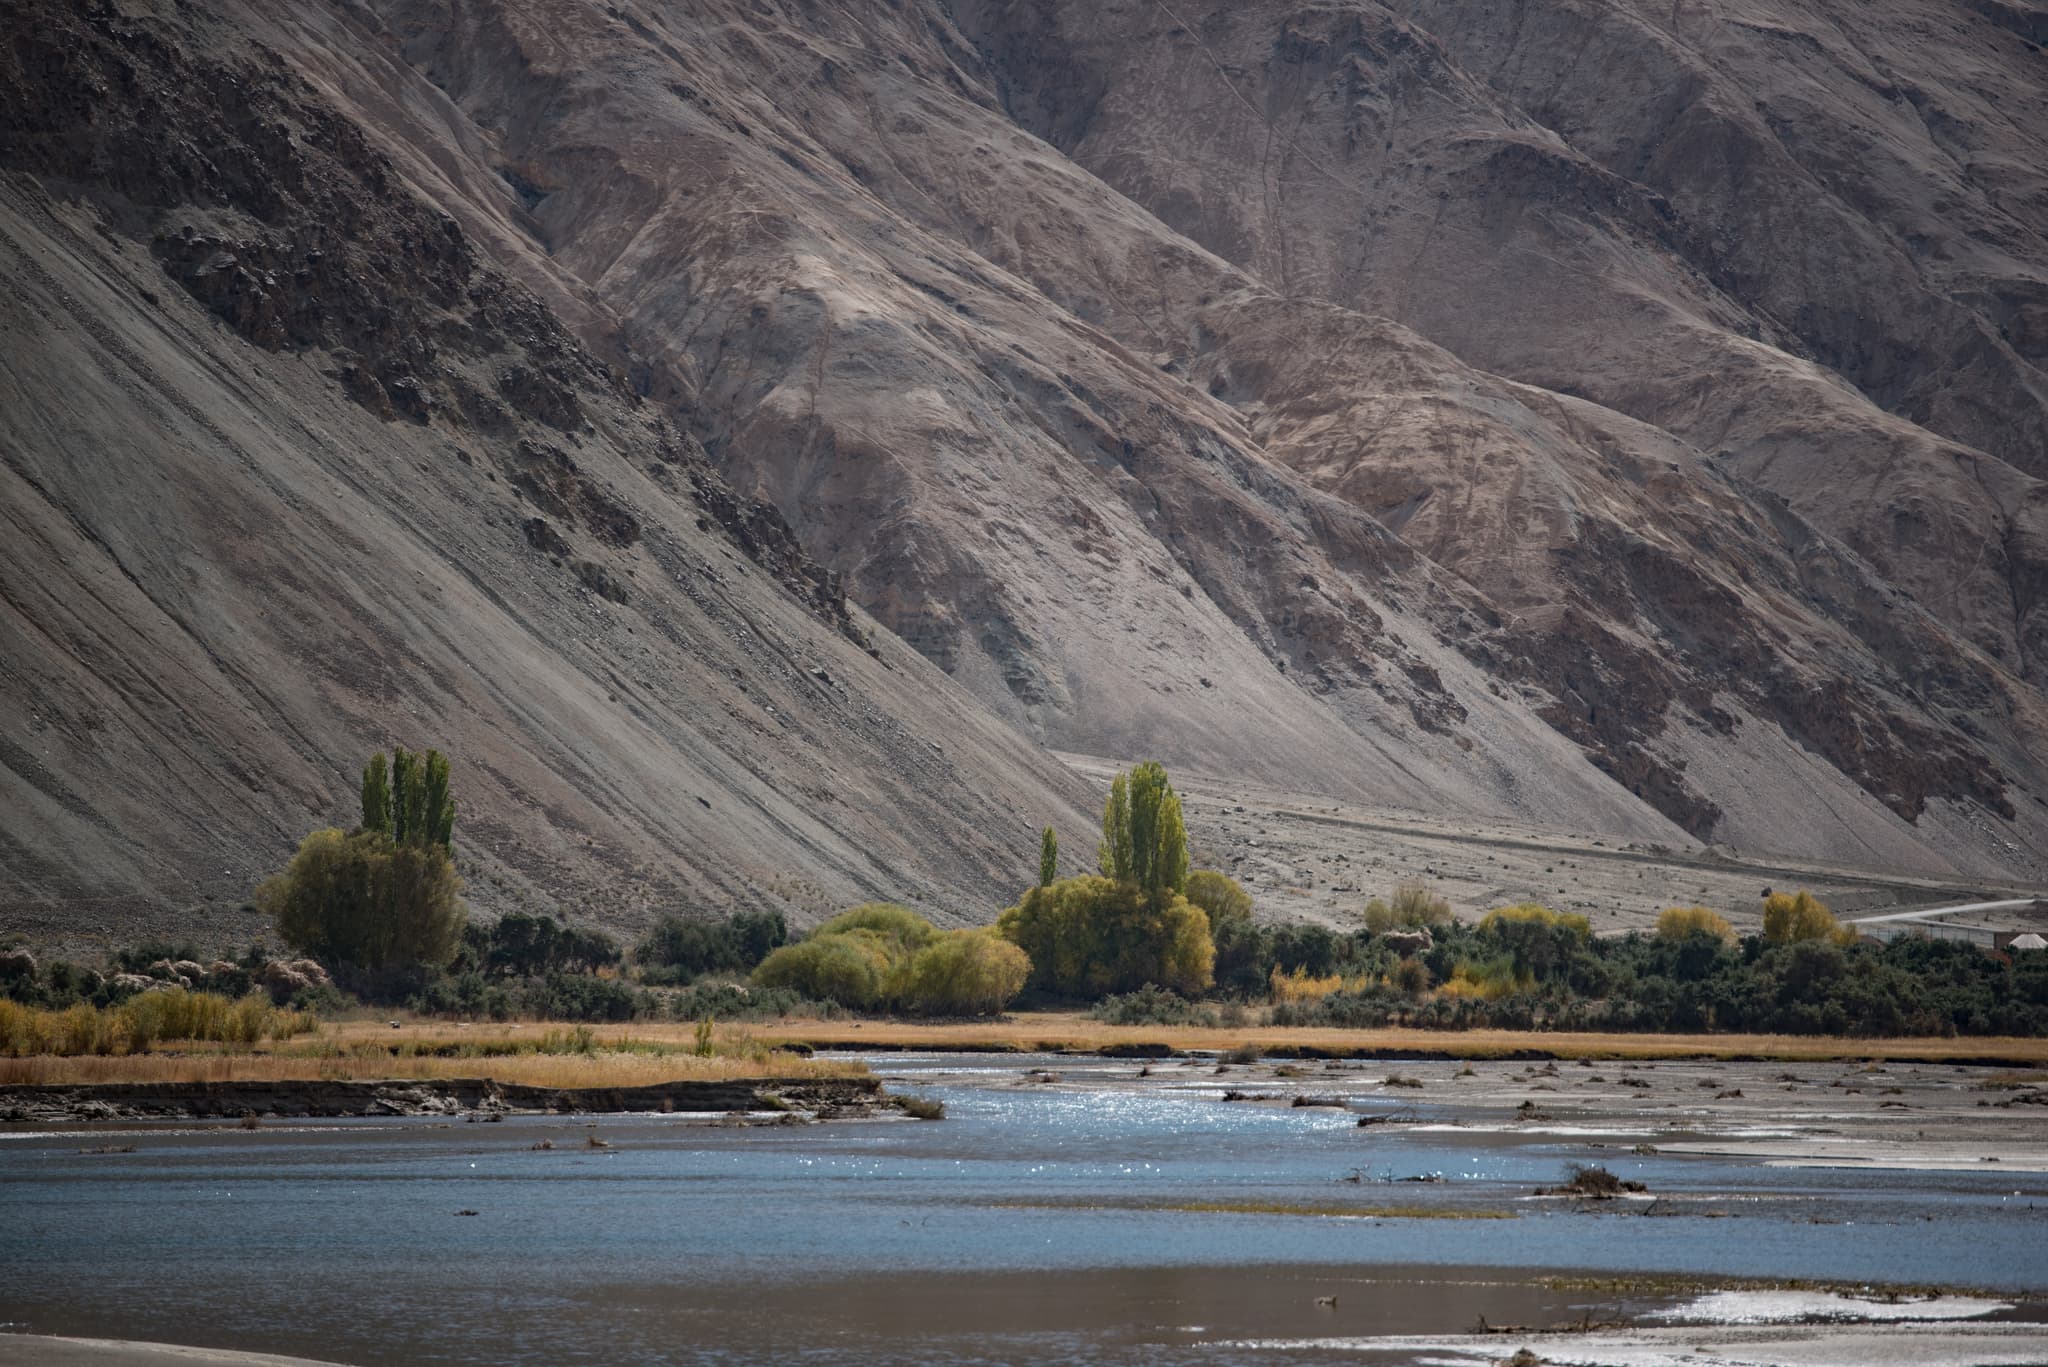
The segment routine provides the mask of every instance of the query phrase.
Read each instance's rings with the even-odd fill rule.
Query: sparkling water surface
[[[1088,1091],[1028,1083],[1029,1069],[1050,1066],[1072,1081],[1109,1067],[1067,1059],[882,1056],[876,1070],[947,1104],[948,1120],[731,1129],[670,1117],[519,1118],[492,1125],[389,1120],[212,1128],[186,1125],[15,1129],[0,1138],[0,1320],[14,1328],[264,1348],[352,1362],[492,1363],[810,1360],[1229,1360],[1210,1335],[1284,1332],[1324,1294],[1386,1332],[1455,1332],[1497,1303],[1504,1313],[1559,1315],[1594,1304],[1647,1314],[1654,1300],[1529,1287],[1542,1271],[1730,1275],[2041,1291],[2048,1185],[2034,1175],[1773,1167],[1736,1159],[1630,1154],[1631,1137],[1358,1126],[1361,1109],[1430,1118],[1430,1105],[1368,1097],[1347,1110],[1221,1104],[1208,1077]],[[1533,1196],[1580,1160],[1646,1183],[1657,1200],[1593,1205]],[[1215,1202],[1389,1208],[1516,1218],[1329,1218],[1162,1208]],[[134,1154],[80,1154],[108,1142],[134,1143]]]

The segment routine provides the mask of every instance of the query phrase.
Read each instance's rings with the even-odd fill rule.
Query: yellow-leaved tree
[[[1856,931],[1840,924],[1826,905],[1804,889],[1794,894],[1774,892],[1765,898],[1763,919],[1764,937],[1769,943],[1794,943],[1823,940],[1843,946],[1856,942]]]
[[[1692,934],[1701,933],[1712,935],[1731,947],[1739,944],[1739,935],[1726,919],[1710,909],[1698,906],[1668,908],[1659,914],[1655,932],[1660,938],[1681,940]]]

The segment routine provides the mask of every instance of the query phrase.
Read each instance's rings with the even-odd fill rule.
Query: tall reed
[[[46,1055],[67,1057],[140,1053],[164,1041],[193,1041],[248,1046],[265,1039],[285,1040],[314,1029],[318,1023],[311,1013],[278,1009],[259,993],[234,1002],[220,995],[171,988],[146,991],[119,1005],[102,1008],[80,1003],[60,1011],[31,1008],[0,999],[0,1054],[15,1057]]]

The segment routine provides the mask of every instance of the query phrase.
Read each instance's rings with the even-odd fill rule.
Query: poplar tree
[[[417,817],[423,814],[414,801],[416,796],[423,798],[423,792],[415,775],[416,757],[398,745],[393,752],[391,783],[393,793],[391,835],[396,843],[405,844],[418,826]]]
[[[1104,808],[1102,840],[1098,852],[1098,865],[1102,875],[1120,882],[1133,881],[1128,784],[1125,774],[1120,770],[1113,780]]]
[[[1104,876],[1137,885],[1156,906],[1183,891],[1189,875],[1189,857],[1180,800],[1173,791],[1164,767],[1150,760],[1115,778],[1105,805],[1099,863]]]
[[[377,752],[363,770],[361,790],[362,829],[389,835],[391,830],[391,792],[387,760],[383,752]]]
[[[1041,887],[1050,885],[1057,879],[1058,861],[1058,845],[1056,832],[1053,827],[1047,826],[1042,832],[1039,872],[1039,883]]]
[[[360,792],[362,827],[356,831],[322,830],[308,836],[284,872],[258,888],[257,904],[273,917],[284,941],[320,959],[376,968],[394,964],[447,964],[457,948],[467,913],[459,897],[461,883],[450,854],[455,805],[450,793],[450,762],[437,750],[414,753],[396,746],[390,763],[380,751],[363,767]]]
[[[362,796],[363,829],[383,833],[396,844],[437,845],[451,850],[455,804],[450,791],[450,763],[440,751],[410,752],[396,746],[387,774],[385,758],[381,752],[373,757],[364,771]]]
[[[455,805],[450,792],[450,768],[448,760],[437,749],[426,752],[422,782],[422,820],[417,837],[421,842],[450,849]]]

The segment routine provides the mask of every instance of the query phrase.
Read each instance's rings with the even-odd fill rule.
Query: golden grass
[[[562,1089],[649,1086],[677,1081],[808,1080],[866,1075],[868,1069],[854,1060],[809,1060],[788,1054],[769,1055],[765,1060],[727,1056],[707,1057],[601,1053],[589,1055],[525,1055],[484,1060],[442,1057],[296,1057],[267,1054],[188,1054],[158,1053],[121,1056],[38,1056],[0,1059],[0,1085],[260,1081],[403,1081],[485,1077],[501,1082]]]
[[[582,1027],[540,1023],[454,1025],[434,1020],[354,1020],[322,1024],[308,1037],[243,1045],[176,1044],[125,1055],[60,1059],[43,1054],[0,1060],[0,1084],[225,1080],[414,1079],[485,1076],[543,1086],[632,1086],[680,1079],[837,1077],[866,1071],[851,1061],[807,1060],[774,1050],[777,1044],[802,1043],[825,1049],[1005,1050],[1094,1052],[1114,1045],[1161,1044],[1179,1050],[1285,1054],[1291,1049],[1435,1056],[1481,1060],[1515,1056],[1636,1060],[1695,1057],[1781,1062],[1994,1060],[2016,1069],[2048,1069],[2048,1039],[1991,1038],[1863,1040],[1751,1035],[1683,1035],[1262,1027],[1114,1026],[1075,1012],[1033,1012],[993,1021],[962,1023],[787,1020],[717,1028],[712,1058],[697,1056],[695,1022]]]
[[[246,1046],[268,1039],[281,1040],[312,1030],[316,1023],[312,1014],[276,1008],[264,994],[252,993],[235,1002],[217,994],[171,988],[144,992],[117,1006],[98,1008],[82,1002],[61,1010],[39,1010],[0,998],[0,1055],[109,1055],[144,1051],[160,1041],[207,1041]]]
[[[2048,1066],[2048,1038],[2001,1037],[1872,1039],[1730,1034],[1649,1034],[1491,1030],[1452,1031],[1273,1027],[1114,1026],[1074,1012],[1028,1012],[989,1022],[946,1024],[881,1021],[847,1022],[781,1021],[755,1025],[754,1034],[763,1041],[801,1041],[819,1048],[993,1049],[1095,1051],[1117,1044],[1163,1044],[1176,1049],[1221,1052],[1248,1045],[1271,1055],[1293,1048],[1427,1055],[1483,1060],[1515,1056],[1636,1060],[1694,1057],[1792,1062],[1881,1059],[1904,1062],[1936,1062],[1955,1059],[1992,1060],[2018,1067]]]
[[[465,1030],[434,1022],[394,1030],[357,1023],[321,1027],[309,1038],[238,1046],[195,1043],[118,1055],[0,1057],[0,1085],[173,1082],[423,1080],[488,1077],[504,1082],[559,1088],[632,1087],[687,1080],[804,1080],[867,1075],[865,1064],[847,1059],[811,1059],[780,1050],[743,1027],[715,1030],[709,1055],[699,1054],[695,1025],[634,1030],[551,1025],[491,1026]]]
[[[1311,976],[1304,966],[1287,973],[1276,966],[1270,976],[1269,985],[1273,1001],[1277,1003],[1294,1004],[1320,1001],[1341,990],[1357,990],[1367,981],[1361,977],[1347,982],[1343,975]]]

